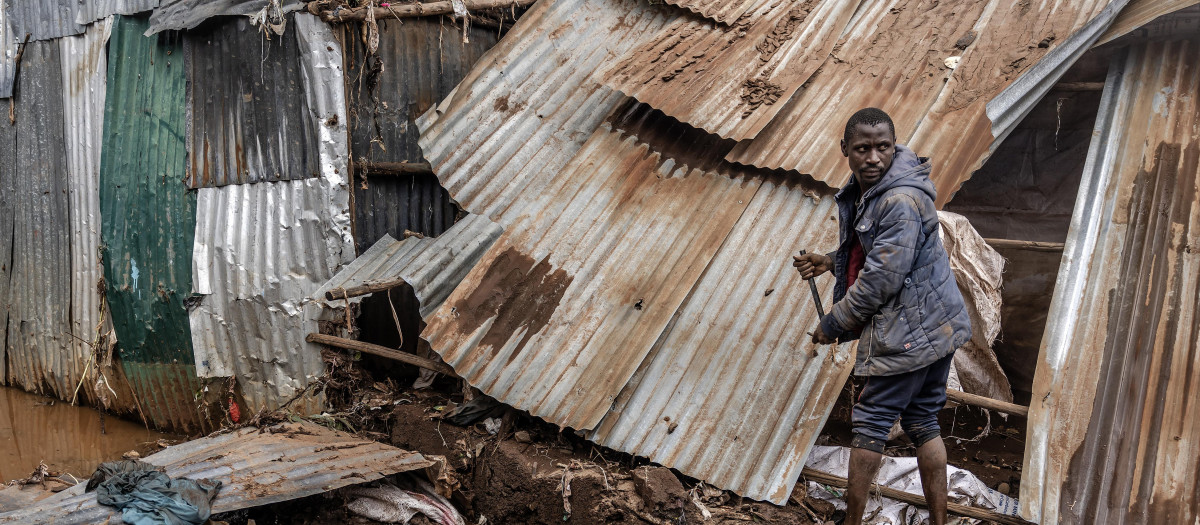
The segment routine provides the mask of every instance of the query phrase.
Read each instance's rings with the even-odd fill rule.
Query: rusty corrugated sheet
[[[6,381],[20,385],[27,390],[69,400],[84,367],[83,357],[73,354],[78,347],[69,334],[72,294],[70,179],[68,175],[68,151],[64,134],[64,100],[59,42],[31,42],[26,48],[14,103],[15,124],[2,123],[3,187],[3,209],[0,213],[0,259],[3,269],[3,307],[6,311],[5,343],[0,358]]]
[[[403,20],[379,19],[379,47],[376,57],[369,57],[357,30],[345,32],[347,90],[350,109],[351,152],[355,163],[354,205],[356,248],[361,254],[385,235],[400,239],[406,230],[428,235],[439,235],[453,225],[458,211],[436,177],[431,174],[414,174],[402,176],[372,175],[364,164],[372,162],[418,162],[426,160],[418,143],[419,135],[416,119],[449,93],[464,77],[478,59],[498,41],[497,31],[471,24],[468,34],[469,42],[463,43],[459,31],[436,17],[422,17]],[[378,73],[366,74],[376,62],[383,67]],[[339,26],[344,30],[356,26]]]
[[[379,479],[387,475],[417,470],[436,465],[433,461],[419,454],[323,427],[312,422],[282,424],[262,429],[252,427],[184,443],[146,457],[144,461],[164,468],[166,474],[174,478],[205,479],[222,482],[212,505],[213,514],[221,513],[297,499]],[[81,483],[31,506],[0,515],[0,523],[54,523],[60,525],[107,523],[120,517],[116,509],[97,504],[95,492],[84,492],[85,484]]]
[[[713,137],[681,124],[669,125],[667,118],[635,105],[611,123],[602,124],[575,157],[543,192],[523,195],[530,211],[516,219],[430,319],[422,336],[463,378],[495,398],[563,426],[587,430],[598,424],[704,270],[761,182],[716,162],[727,148]],[[642,142],[650,134],[661,140],[662,150],[654,150]]]
[[[1200,519],[1200,469],[1200,409],[1193,386],[1200,381],[1200,250],[1200,95],[1200,39],[1137,44],[1115,60],[1109,73],[1051,307],[1034,386],[1020,497],[1022,515],[1041,523],[1194,523]]]
[[[349,196],[346,179],[347,153],[341,51],[328,26],[310,14],[297,14],[293,33],[298,39],[302,83],[286,96],[307,101],[307,110],[296,118],[314,124],[321,134],[301,146],[318,158],[322,174],[314,179],[237,185],[199,189],[193,254],[193,292],[203,297],[189,315],[197,373],[202,377],[236,377],[246,404],[254,411],[277,408],[325,371],[318,346],[303,341],[306,334],[314,329],[323,307],[314,298],[314,292],[354,255],[349,225]],[[318,410],[322,401],[315,398],[305,406]],[[275,60],[296,60],[296,55],[280,54]],[[285,66],[267,63],[272,70]]]
[[[806,284],[791,266],[791,255],[801,248],[824,253],[836,247],[835,205],[831,196],[813,199],[794,181],[776,179],[765,181],[679,311],[599,426],[588,436],[601,444],[650,459],[739,494],[784,504],[852,366],[854,356],[849,346],[814,346],[807,335],[819,321]],[[827,302],[832,296],[832,278],[818,280]]]
[[[1131,0],[1113,23],[1097,41],[1095,45],[1099,46],[1125,35],[1162,16],[1167,15],[1194,5],[1200,4],[1200,0]]]
[[[704,17],[727,24],[735,22],[745,14],[749,12],[751,13],[767,4],[770,0],[663,0],[668,4],[683,8]]]
[[[497,45],[487,52],[448,97],[418,119],[421,149],[451,196],[469,212],[482,214],[503,225],[520,215],[525,204],[517,195],[537,195],[553,181],[602,121],[622,100],[621,94],[600,85],[596,71],[655,35],[676,14],[660,6],[651,6],[643,0],[548,0],[533,5]]]
[[[939,188],[939,205],[945,202],[987,155],[998,134],[984,110],[986,105],[1064,42],[1073,42],[1071,50],[1090,47],[1126,1],[1090,0],[1081,2],[999,3],[982,1],[927,4],[921,0],[895,0],[873,3],[854,20],[830,60],[816,72],[805,89],[799,92],[755,139],[741,142],[727,159],[761,167],[795,169],[837,187],[849,179],[839,150],[826,146],[840,140],[846,119],[857,109],[873,105],[889,112],[896,123],[898,140],[934,160],[933,177]],[[1055,76],[1041,76],[1026,82],[1047,89]],[[1060,74],[1070,62],[1058,60],[1044,67]],[[1088,29],[1091,40],[1067,38],[1080,29]],[[1036,102],[1040,92],[1009,93],[1014,97],[1025,95]],[[1019,122],[1023,105],[1005,114]],[[953,56],[961,59],[953,70],[944,62]],[[1084,27],[1095,18],[1094,26]]]
[[[605,84],[654,107],[675,118],[724,137],[739,140],[753,138],[768,124],[797,90],[825,61],[859,5],[857,1],[833,0],[806,0],[799,2],[777,2],[765,4],[728,26],[688,19],[676,20],[649,42],[630,52],[603,76]]]
[[[295,35],[290,32],[268,39],[243,16],[207,26],[207,30],[193,30],[185,33],[184,44],[190,85],[189,96],[190,120],[188,130],[189,156],[187,184],[192,188],[310,178],[318,176],[319,169],[314,145],[316,124],[308,117],[301,77],[300,51]]]
[[[130,15],[151,10],[159,6],[160,0],[80,0],[76,15],[76,23],[85,25],[117,14],[124,15]]]
[[[387,235],[341,271],[314,293],[314,297],[323,297],[326,291],[351,288],[368,284],[402,279],[412,287],[420,304],[419,315],[423,318],[427,317],[441,305],[501,234],[503,228],[481,215],[468,215],[439,236],[430,238],[410,237],[399,242]],[[327,301],[333,307],[344,305],[343,300]],[[360,298],[351,298],[353,303]]]

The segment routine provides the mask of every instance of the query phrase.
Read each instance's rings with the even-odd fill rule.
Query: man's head
[[[848,160],[849,167],[864,192],[879,182],[892,164],[895,151],[895,133],[893,121],[884,111],[876,108],[865,108],[855,113],[847,122],[843,139],[841,143],[841,151]]]

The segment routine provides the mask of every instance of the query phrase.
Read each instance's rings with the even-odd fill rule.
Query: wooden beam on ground
[[[1063,252],[1065,245],[1064,243],[1031,241],[1008,239],[985,238],[984,241],[994,248],[1011,248],[1050,252]]]
[[[360,296],[388,290],[405,284],[404,279],[393,279],[393,280],[370,283],[359,286],[346,289],[339,288],[327,291],[325,295],[327,300],[331,301],[347,299]]]
[[[985,509],[947,502],[947,509],[948,513],[975,519],[993,522],[1005,525],[1033,525],[1032,523],[1015,516],[1004,515]],[[929,508],[924,497],[888,487],[873,485],[872,490],[887,498],[922,507]],[[844,489],[848,487],[848,481],[844,478],[805,467],[802,472],[802,477],[807,480]]]
[[[1062,82],[1055,85],[1052,89],[1059,91],[1102,91],[1104,86],[1104,82]]]
[[[454,12],[452,2],[447,0],[428,2],[408,2],[391,4],[387,7],[373,7],[375,20],[450,14]],[[472,11],[532,5],[537,0],[463,0],[468,11]],[[322,18],[331,23],[344,22],[363,21],[367,19],[368,7],[348,9],[340,9],[332,11],[325,11],[321,13]],[[309,5],[315,6],[315,3]]]
[[[967,393],[951,389],[947,389],[947,398],[951,401],[961,404],[997,411],[1003,413],[1028,418],[1029,407],[1001,401],[982,396]]]
[[[356,170],[366,176],[397,176],[430,175],[434,174],[431,165],[427,162],[372,162],[370,163],[356,163]]]
[[[316,333],[311,333],[306,337],[306,341],[344,349],[358,351],[398,361],[430,370],[453,377],[458,377],[455,371],[449,366],[443,363],[424,358],[405,352],[374,344],[339,337]]]

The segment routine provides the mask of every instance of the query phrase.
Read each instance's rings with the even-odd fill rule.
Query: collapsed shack
[[[1020,496],[1021,515],[1036,522],[1192,522],[1197,517],[1195,439],[1187,388],[1195,373],[1196,69],[1197,6],[1153,0],[989,7],[987,2],[746,2],[543,0],[525,11],[524,3],[197,2],[72,2],[65,18],[31,3],[3,7],[0,91],[12,95],[0,167],[5,199],[0,201],[1,296],[5,297],[2,381],[190,433],[235,426],[285,407],[302,416],[350,409],[362,391],[329,399],[324,343],[391,359],[364,362],[372,371],[430,384],[436,377],[387,364],[393,359],[457,377],[507,406],[584,435],[543,433],[586,448],[596,442],[633,465],[647,460],[676,469],[703,504],[753,518],[773,508],[738,498],[789,502],[815,446],[839,445],[853,348],[814,348],[804,340],[815,310],[786,260],[795,249],[832,247],[831,193],[846,177],[832,146],[846,113],[869,104],[892,112],[902,141],[934,157],[941,205],[965,217],[1007,261],[996,360],[1012,387],[955,400],[1021,416],[1001,420],[963,407],[946,411],[963,454],[950,459]],[[634,504],[620,519],[668,520]],[[557,477],[561,501],[570,461]],[[505,6],[465,16],[461,10]]]

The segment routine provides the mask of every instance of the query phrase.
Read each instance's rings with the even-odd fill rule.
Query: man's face
[[[841,143],[842,154],[848,159],[849,167],[856,178],[863,192],[878,183],[892,165],[895,148],[895,136],[886,123],[871,125],[860,123],[856,126],[848,144],[844,139]]]

